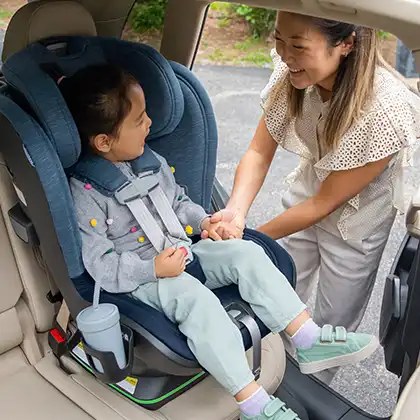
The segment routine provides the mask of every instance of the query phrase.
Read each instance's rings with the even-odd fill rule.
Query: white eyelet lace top
[[[299,167],[285,179],[291,185],[283,201],[287,208],[317,193],[320,185],[332,171],[345,170],[363,166],[370,162],[377,161],[391,155],[395,155],[385,171],[379,176],[364,190],[321,222],[320,226],[337,235],[341,235],[343,239],[363,239],[374,233],[391,214],[395,214],[395,209],[404,212],[403,175],[403,167],[412,164],[412,157],[420,138],[420,97],[412,92],[399,80],[384,68],[377,68],[374,93],[369,109],[364,112],[359,121],[346,132],[336,149],[328,152],[318,140],[318,133],[323,129],[328,111],[328,103],[323,103],[316,87],[307,88],[305,93],[302,117],[291,119],[287,113],[287,89],[275,89],[276,84],[281,81],[289,70],[274,49],[271,54],[274,62],[274,70],[267,85],[261,93],[262,105],[267,128],[275,141],[285,149],[300,156],[301,160]]]

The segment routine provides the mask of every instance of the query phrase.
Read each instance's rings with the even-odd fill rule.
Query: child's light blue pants
[[[218,299],[210,290],[237,283],[242,299],[249,303],[256,314],[272,332],[280,332],[306,308],[296,294],[286,278],[274,265],[261,247],[252,242],[243,240],[214,241],[210,240],[202,240],[193,246],[193,252],[198,257],[206,278],[205,285],[185,272],[175,278],[166,278],[142,285],[132,293],[134,297],[164,313],[173,322],[179,324],[179,329],[188,339],[189,346],[199,362],[215,379],[233,395],[237,393],[252,382],[254,378],[247,361],[240,332],[231,320]]]

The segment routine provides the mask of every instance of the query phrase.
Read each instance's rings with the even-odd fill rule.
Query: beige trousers
[[[297,277],[296,291],[301,300],[306,303],[316,288],[316,297],[315,308],[312,314],[314,321],[320,325],[329,324],[336,326],[343,326],[350,331],[356,331],[364,315],[372,292],[380,262],[395,216],[394,211],[380,229],[368,238],[359,241],[351,240],[345,240],[319,227],[315,226],[282,239],[281,243],[293,258],[296,265]],[[337,369],[322,372],[316,376],[326,383],[330,383]]]

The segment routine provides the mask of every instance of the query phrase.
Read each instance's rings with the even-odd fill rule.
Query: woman
[[[343,325],[350,331],[356,330],[364,314],[374,283],[379,263],[397,211],[403,211],[402,168],[409,163],[420,134],[420,98],[407,87],[380,57],[378,41],[374,30],[346,23],[280,12],[277,19],[275,33],[276,47],[272,54],[275,68],[267,86],[262,93],[263,114],[249,148],[237,168],[232,195],[226,209],[213,215],[213,222],[223,221],[224,228],[218,231],[220,238],[241,237],[247,213],[263,183],[278,145],[300,156],[301,164],[289,177],[290,186],[282,201],[286,211],[257,229],[272,238],[279,239],[295,260],[297,272],[297,293],[306,303],[315,285],[316,273],[320,271],[314,319],[319,324]]]

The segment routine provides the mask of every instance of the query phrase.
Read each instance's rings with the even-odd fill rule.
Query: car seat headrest
[[[2,57],[4,61],[14,53],[19,51],[26,47],[32,43],[44,39],[57,36],[96,36],[96,30],[95,22],[90,14],[81,4],[74,1],[56,1],[43,0],[39,1],[27,3],[14,14],[10,22],[6,32]]]
[[[169,62],[151,47],[111,38],[89,37],[63,37],[35,43],[8,58],[3,66],[3,73],[8,84],[25,97],[33,112],[54,145],[64,168],[68,168],[77,162],[80,155],[81,145],[77,128],[57,85],[57,81],[60,75],[70,76],[76,71],[89,65],[107,62],[120,66],[134,76],[139,82],[145,93],[147,111],[153,123],[148,141],[172,133],[178,125],[184,112],[184,100],[180,84]],[[59,54],[54,45],[62,45]]]

